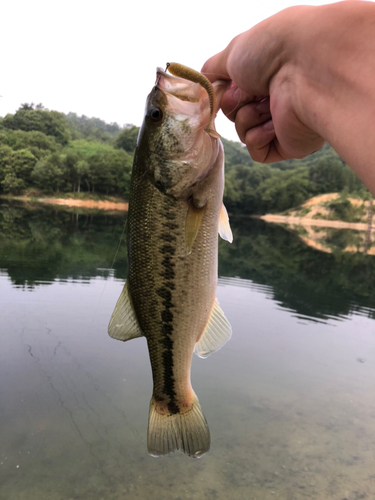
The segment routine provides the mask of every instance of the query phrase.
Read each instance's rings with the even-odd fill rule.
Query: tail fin
[[[196,395],[193,404],[190,410],[184,413],[161,415],[156,409],[154,397],[152,397],[150,405],[147,444],[150,455],[157,457],[167,455],[177,450],[180,450],[190,456],[198,458],[208,451],[210,446],[210,432],[205,418]]]

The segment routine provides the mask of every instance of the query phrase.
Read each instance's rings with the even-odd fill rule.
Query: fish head
[[[188,197],[192,187],[207,176],[219,153],[221,146],[218,134],[212,134],[212,130],[206,130],[211,121],[211,111],[208,93],[200,84],[169,74],[158,67],[156,83],[147,99],[144,119],[138,141],[138,150],[145,152],[145,168],[153,183],[160,191],[176,198]],[[215,115],[220,106],[220,99],[216,99],[216,106]]]

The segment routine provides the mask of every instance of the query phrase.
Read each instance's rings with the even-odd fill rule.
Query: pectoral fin
[[[219,217],[219,227],[218,232],[222,239],[226,240],[231,243],[232,243],[233,239],[233,235],[230,227],[228,214],[224,204],[222,204]]]
[[[111,337],[118,340],[125,341],[144,336],[140,327],[133,307],[128,288],[128,283],[126,282],[118,300],[108,326],[108,332]]]
[[[194,203],[191,202],[187,213],[185,227],[185,238],[186,246],[190,252],[200,228],[202,220],[206,207],[204,206],[200,208],[195,207]]]
[[[209,319],[205,329],[201,337],[195,346],[194,353],[201,358],[205,358],[223,347],[227,341],[231,338],[232,332],[231,326],[220,307],[216,297],[215,299]]]

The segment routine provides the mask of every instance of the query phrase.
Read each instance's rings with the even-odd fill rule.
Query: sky
[[[155,81],[156,66],[164,67],[167,61],[178,62],[198,70],[209,57],[225,48],[232,38],[273,14],[289,6],[300,4],[319,5],[330,1],[304,0],[295,2],[288,0],[233,0],[222,2],[199,0],[180,1],[176,0],[89,0],[6,0],[2,3],[0,21],[0,116],[15,112],[22,103],[43,104],[46,108],[66,113],[70,111],[121,125],[130,124],[141,125],[146,98]],[[233,124],[223,116],[218,116],[216,123],[218,132],[227,139],[238,140]]]

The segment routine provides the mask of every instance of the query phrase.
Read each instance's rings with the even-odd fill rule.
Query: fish
[[[196,76],[201,74],[184,66],[175,64],[172,68],[174,75],[157,67],[156,82],[147,98],[144,119],[138,136],[132,169],[127,226],[128,276],[110,320],[108,332],[112,338],[124,341],[141,337],[146,337],[152,371],[153,392],[150,404],[147,437],[148,454],[157,457],[164,456],[179,450],[192,457],[199,458],[210,449],[210,434],[208,425],[190,381],[191,364],[193,353],[204,358],[221,348],[231,337],[232,329],[215,296],[217,281],[218,255],[218,235],[231,242],[233,238],[226,209],[223,204],[224,174],[224,152],[213,119],[219,109],[220,99],[227,86],[227,82],[219,81],[212,85]]]

